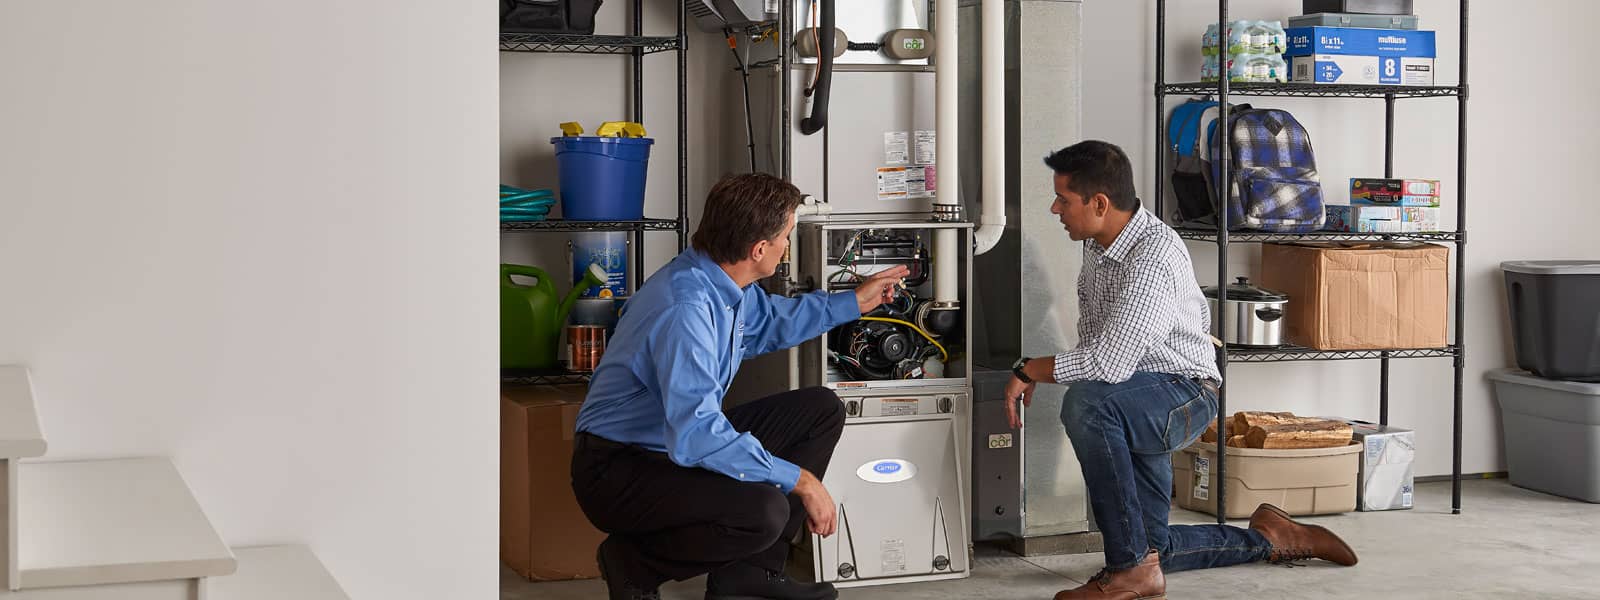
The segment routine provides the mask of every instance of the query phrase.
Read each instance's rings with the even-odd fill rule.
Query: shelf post
[[[1464,369],[1467,358],[1465,327],[1466,304],[1465,285],[1466,262],[1465,255],[1467,220],[1467,138],[1469,82],[1468,74],[1469,0],[1460,1],[1458,125],[1458,179],[1457,183],[1458,211],[1455,286],[1455,342],[1453,416],[1452,514],[1460,514],[1463,432],[1462,426]]]
[[[1156,0],[1156,40],[1154,50],[1156,63],[1154,92],[1155,100],[1155,150],[1155,165],[1154,204],[1156,216],[1164,222],[1168,219],[1164,206],[1166,160],[1165,149],[1170,143],[1165,137],[1165,47],[1166,25],[1166,0]]]
[[[1228,217],[1230,197],[1230,157],[1233,145],[1230,133],[1230,110],[1229,103],[1230,79],[1225,69],[1219,80],[1219,131],[1221,142],[1216,158],[1221,176],[1217,181],[1218,267],[1218,307],[1226,306],[1228,280]],[[1218,351],[1217,367],[1221,379],[1217,401],[1217,430],[1219,434],[1216,466],[1216,519],[1219,524],[1226,524],[1226,441],[1220,434],[1225,431],[1226,398],[1229,387],[1227,376],[1228,348],[1225,341]],[[1230,0],[1219,0],[1218,31],[1224,40],[1226,36]],[[1219,309],[1217,321],[1214,325],[1218,340],[1227,340],[1223,323],[1227,311]],[[1227,43],[1219,43],[1221,65],[1227,65],[1229,57],[1229,49]]]

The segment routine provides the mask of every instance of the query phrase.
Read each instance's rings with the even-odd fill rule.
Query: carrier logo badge
[[[869,461],[859,466],[856,473],[859,478],[870,483],[896,483],[909,480],[916,476],[917,472],[916,465],[903,459],[878,459]]]

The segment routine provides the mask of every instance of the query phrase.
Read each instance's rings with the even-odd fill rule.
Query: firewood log
[[[1296,449],[1341,447],[1349,444],[1352,439],[1352,429],[1349,424],[1330,421],[1313,421],[1308,423],[1260,426],[1250,428],[1244,436],[1249,447],[1267,449]]]
[[[1259,427],[1293,424],[1308,420],[1286,412],[1241,411],[1235,414],[1232,421],[1233,430],[1242,434],[1249,431],[1252,427]]]

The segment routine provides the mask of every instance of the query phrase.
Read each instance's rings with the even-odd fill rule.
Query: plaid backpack
[[[1324,225],[1325,213],[1322,191],[1309,135],[1303,126],[1286,111],[1274,109],[1250,109],[1232,115],[1226,132],[1231,141],[1230,167],[1232,184],[1227,204],[1229,229],[1253,229],[1272,232],[1306,232],[1320,229]],[[1222,152],[1220,136],[1211,136],[1212,155]],[[1213,177],[1220,177],[1218,166],[1212,163]]]

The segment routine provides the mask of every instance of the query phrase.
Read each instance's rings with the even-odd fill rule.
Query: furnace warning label
[[[898,398],[894,399],[885,399],[881,401],[881,416],[913,416],[919,414],[919,401],[914,398]]]
[[[903,165],[909,162],[909,137],[907,132],[903,131],[884,132],[884,152],[885,158],[884,163],[890,165]]]
[[[906,557],[904,540],[896,539],[883,539],[880,545],[882,573],[886,575],[906,572]]]
[[[936,177],[932,166],[924,167],[882,167],[877,169],[878,196],[880,200],[894,200],[916,198],[932,198],[936,190]]]

